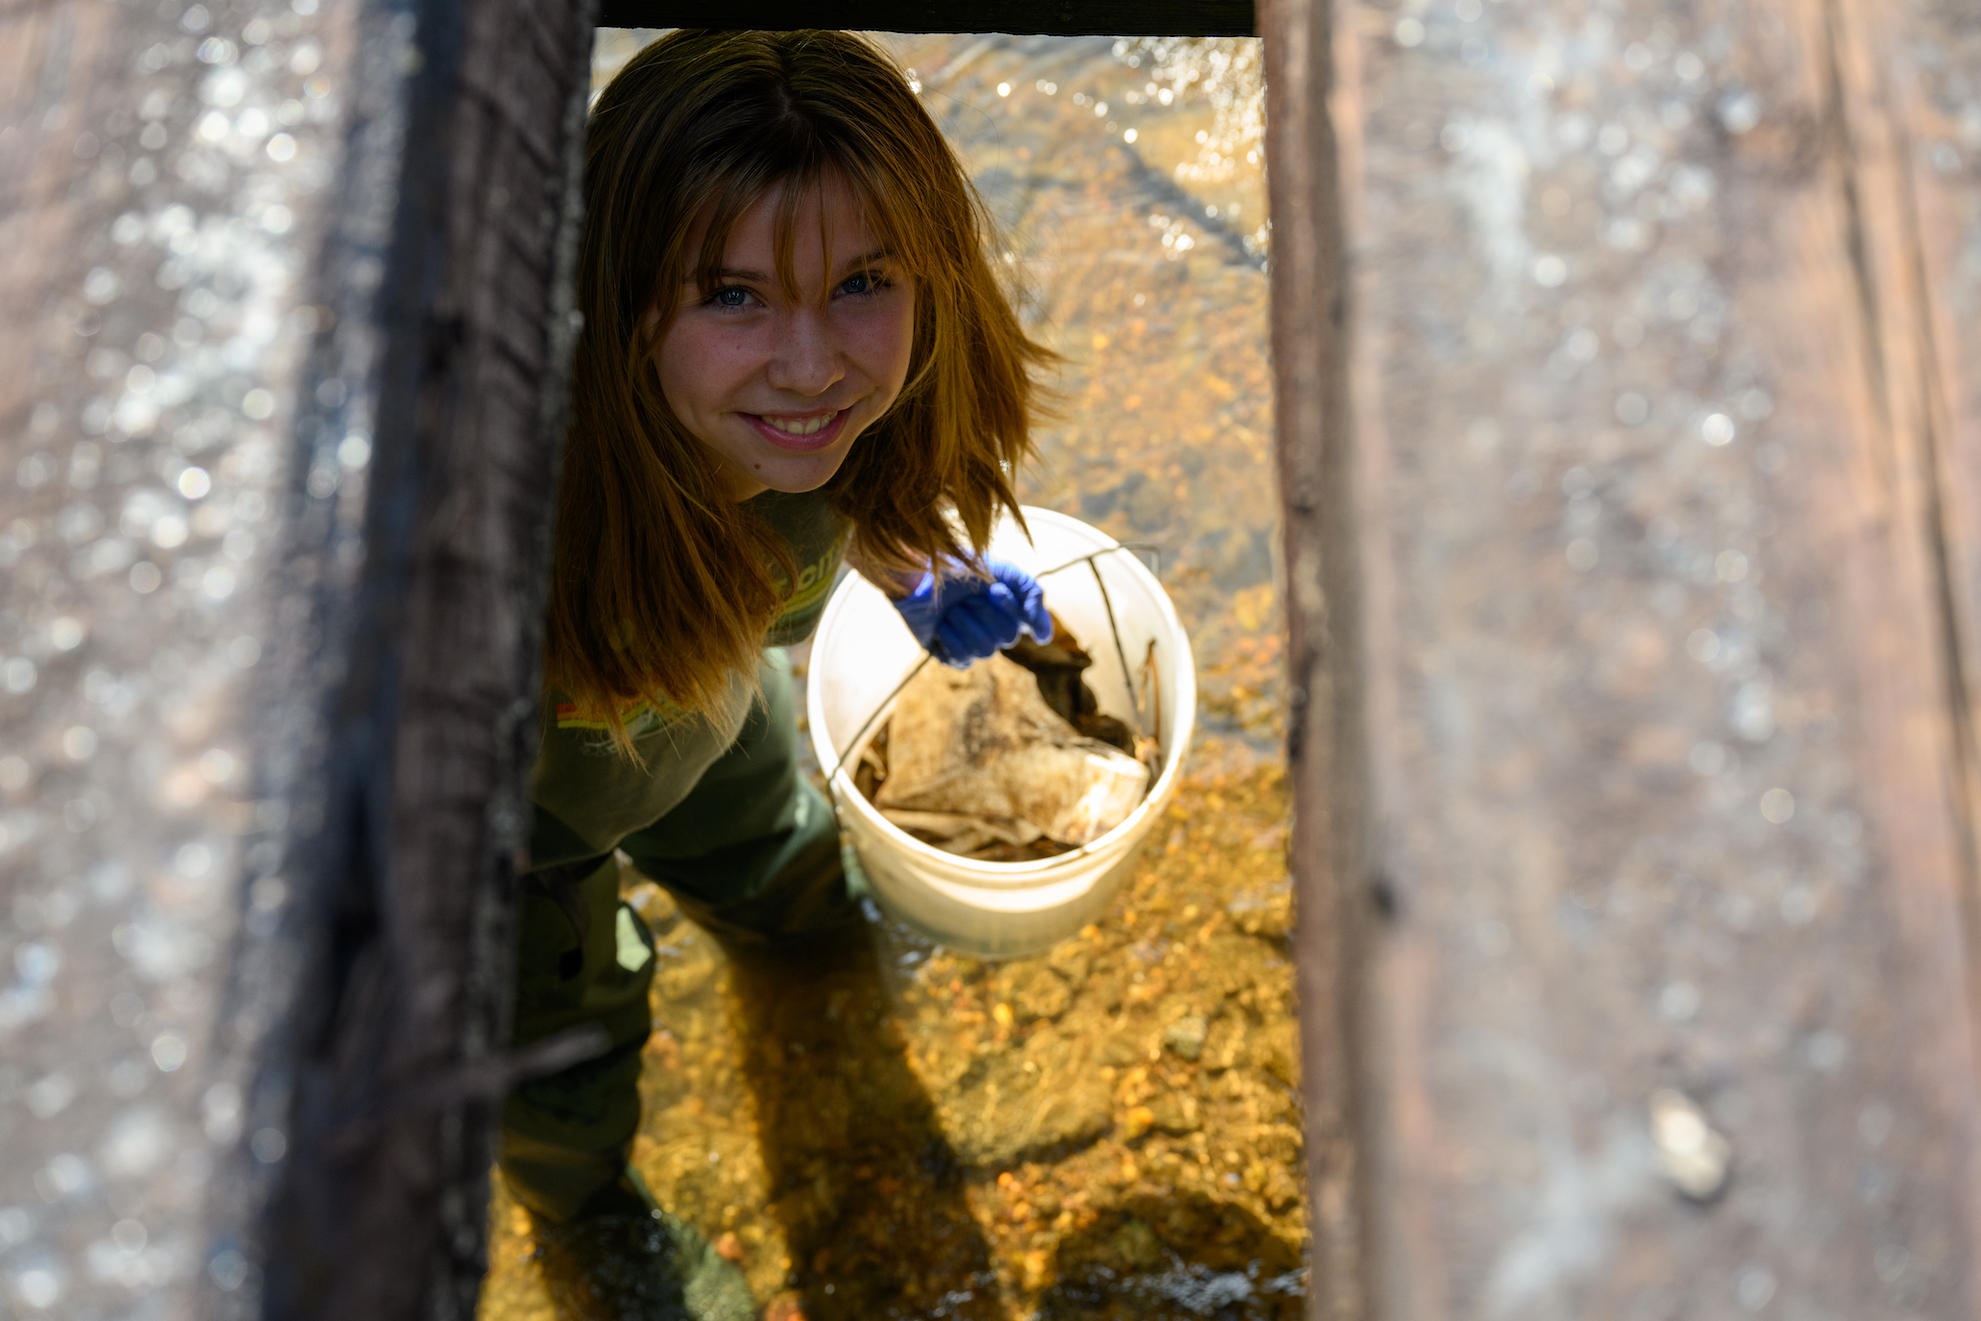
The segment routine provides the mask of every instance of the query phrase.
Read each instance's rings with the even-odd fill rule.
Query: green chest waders
[[[539,1216],[565,1221],[620,1178],[638,1127],[641,1050],[652,1024],[648,996],[654,969],[653,938],[635,911],[620,900],[615,848],[674,896],[686,916],[728,943],[789,943],[858,916],[841,870],[837,824],[830,802],[799,773],[795,703],[789,663],[781,651],[767,651],[759,673],[761,692],[732,738],[697,717],[637,735],[645,768],[563,729],[549,731],[538,768],[537,819],[530,850],[540,869],[527,877],[521,903],[513,1042],[519,1047],[588,1022],[604,1029],[610,1046],[600,1057],[516,1086],[503,1105],[500,1168],[516,1199]],[[810,635],[844,544],[844,535],[820,499],[781,497],[764,508],[805,569],[794,603],[769,640],[783,645]]]

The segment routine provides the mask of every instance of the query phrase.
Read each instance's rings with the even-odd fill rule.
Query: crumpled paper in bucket
[[[875,805],[896,825],[952,853],[974,853],[999,844],[1022,846],[1049,839],[1071,847],[1089,843],[1121,823],[1147,795],[1150,766],[1104,742],[1084,736],[1044,701],[1035,674],[999,654],[962,672],[929,664],[903,689],[889,724],[885,776],[874,795]]]

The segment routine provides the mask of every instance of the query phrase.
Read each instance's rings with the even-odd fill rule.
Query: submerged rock
[[[1202,1015],[1188,1014],[1173,1021],[1164,1032],[1163,1044],[1185,1060],[1196,1061],[1202,1053],[1208,1032],[1208,1023]]]
[[[1067,940],[1057,945],[1046,956],[1047,964],[1076,988],[1085,984],[1093,964],[1093,953],[1084,941]]]
[[[1020,1049],[984,1058],[980,1067],[969,1070],[952,1090],[936,1098],[937,1117],[959,1160],[967,1166],[1007,1167],[1027,1158],[1051,1159],[1092,1143],[1114,1126],[1110,1090],[1082,1043],[1074,1043],[1047,1032],[1032,1038]]]
[[[1169,1134],[1185,1134],[1199,1131],[1203,1126],[1199,1104],[1195,1096],[1188,1093],[1171,1093],[1154,1098],[1149,1108],[1151,1126]]]
[[[1042,960],[1026,960],[1006,966],[997,976],[996,992],[1001,1000],[1012,1005],[1018,1022],[1057,1018],[1070,1007],[1073,995],[1066,982],[1047,967]]]

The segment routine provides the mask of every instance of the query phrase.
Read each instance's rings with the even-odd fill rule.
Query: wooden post
[[[0,15],[0,298],[17,319],[0,341],[0,854],[14,982],[0,988],[0,1090],[9,1102],[0,1225],[18,1302],[67,1314],[126,1314],[137,1295],[210,1314],[470,1316],[479,1279],[492,1103],[516,1073],[570,1056],[505,1057],[514,867],[527,830],[541,603],[571,322],[577,163],[592,32],[587,3],[90,4],[53,0]]]
[[[1058,35],[1255,35],[1254,0],[986,0],[965,10],[931,0],[736,0],[715,12],[694,0],[602,0],[599,17],[600,26],[650,29],[683,26],[747,29],[841,28],[865,31],[1048,33]]]
[[[296,766],[297,783],[328,773],[322,816],[292,827],[287,874],[302,898],[294,921],[249,950],[233,1000],[238,1042],[269,995],[293,996],[291,1029],[259,1049],[256,1102],[290,1114],[293,1154],[266,1199],[258,1238],[269,1315],[471,1317],[480,1280],[494,1104],[518,1072],[567,1060],[555,1046],[529,1062],[506,1058],[516,875],[528,831],[544,580],[569,349],[576,333],[570,286],[578,226],[578,165],[592,36],[588,4],[489,3],[435,3],[368,14],[366,78],[384,72],[379,118],[357,128],[346,176],[379,178],[391,203],[382,248],[360,241],[328,250],[328,281],[355,304],[314,361],[320,382],[369,371],[343,394],[375,398],[361,565],[344,592],[319,595],[302,628],[323,650],[297,658],[297,689],[335,694],[313,761]],[[340,531],[329,517],[306,525],[293,576],[336,552]],[[320,443],[308,482],[342,452]],[[350,434],[332,407],[318,435]]]
[[[1975,166],[1960,127],[1981,61],[1950,7],[1772,0],[1758,5],[1493,5],[1360,11],[1352,117],[1362,124],[1353,197],[1361,544],[1374,867],[1395,898],[1368,946],[1369,1069],[1383,1088],[1361,1131],[1373,1177],[1378,1314],[1398,1317],[1973,1316],[1981,1197],[1972,967],[1974,433],[1971,371]]]
[[[1273,354],[1288,607],[1288,755],[1295,816],[1292,855],[1297,911],[1311,1246],[1310,1316],[1337,1321],[1368,1315],[1366,1107],[1361,993],[1364,931],[1371,902],[1363,827],[1366,813],[1353,439],[1348,423],[1349,318],[1338,148],[1329,101],[1334,82],[1331,13],[1324,0],[1272,0],[1260,8],[1268,94],[1268,175],[1274,224],[1271,273]]]

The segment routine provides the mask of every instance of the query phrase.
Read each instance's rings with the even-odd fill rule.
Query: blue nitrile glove
[[[1013,644],[1021,631],[1028,631],[1040,642],[1050,641],[1053,630],[1041,585],[1027,572],[1001,560],[986,563],[989,579],[981,578],[950,562],[941,565],[942,574],[926,573],[913,594],[893,601],[916,640],[940,662],[960,670]]]

